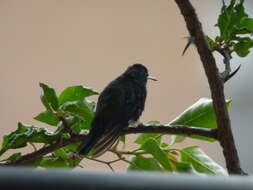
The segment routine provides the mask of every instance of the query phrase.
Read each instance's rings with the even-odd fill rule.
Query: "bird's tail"
[[[87,139],[85,139],[85,142],[80,145],[79,150],[79,154],[82,155],[86,155],[90,152],[93,147],[97,142],[98,141],[100,136],[96,134],[91,133],[91,134],[88,135]]]
[[[119,137],[120,133],[120,128],[118,127],[114,127],[113,129],[101,135],[98,135],[93,133],[90,135],[88,135],[88,137],[86,141],[80,147],[80,151],[78,152],[82,155],[87,155],[92,149],[92,157],[94,158],[99,156],[106,152],[108,149],[112,147],[112,146],[116,141]]]

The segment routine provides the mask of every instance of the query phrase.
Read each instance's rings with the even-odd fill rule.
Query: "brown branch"
[[[217,139],[217,130],[215,129],[203,128],[197,127],[193,127],[181,125],[155,125],[153,126],[141,124],[137,127],[136,128],[132,128],[130,127],[124,130],[124,134],[146,133],[155,133],[174,134],[181,134],[189,136],[192,135],[198,135],[212,138]]]
[[[198,135],[212,138],[217,139],[217,130],[215,129],[202,128],[196,127],[184,126],[180,125],[176,126],[162,125],[148,125],[140,124],[138,127],[134,128],[129,127],[122,131],[122,135],[130,134],[143,133],[155,133],[172,134],[191,135]],[[75,142],[86,140],[84,138],[88,135],[82,134],[77,135],[73,134],[70,139],[64,139],[60,140],[54,144],[42,148],[36,151],[22,156],[18,159],[17,160],[4,163],[0,164],[2,166],[18,166],[22,165],[27,164],[40,158],[47,154],[48,154],[52,152],[57,149],[61,148]]]
[[[214,108],[216,115],[218,127],[218,138],[223,149],[224,156],[226,161],[226,165],[229,173],[232,174],[246,174],[241,170],[239,159],[234,140],[232,132],[230,119],[228,113],[226,106],[224,92],[224,86],[223,81],[219,74],[216,64],[215,60],[212,53],[209,48],[204,35],[201,24],[194,9],[189,0],[175,0],[181,12],[184,17],[188,30],[191,36],[194,37],[196,46],[201,60],[209,83],[211,94],[214,104]]]
[[[57,142],[54,144],[42,148],[37,151],[30,153],[29,153],[25,155],[20,157],[19,159],[1,164],[1,166],[18,166],[29,163],[42,157],[47,154],[52,152],[57,149],[61,148],[68,145],[69,144],[80,141],[84,139],[85,139],[86,135],[75,135],[77,136],[73,136],[69,139],[61,140]]]

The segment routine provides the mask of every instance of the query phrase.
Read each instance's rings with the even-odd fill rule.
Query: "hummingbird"
[[[112,147],[119,137],[122,130],[126,128],[131,124],[136,123],[141,115],[144,109],[147,92],[146,85],[148,79],[156,81],[154,77],[149,76],[148,70],[144,65],[140,64],[135,64],[128,67],[125,72],[118,77],[114,80],[109,83],[101,93],[98,99],[94,118],[91,124],[91,129],[87,137],[84,142],[80,145],[79,150],[79,155],[86,155],[91,152],[93,158],[97,157],[105,153],[108,149]]]

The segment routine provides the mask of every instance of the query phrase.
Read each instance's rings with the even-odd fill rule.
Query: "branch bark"
[[[145,133],[155,133],[172,134],[191,135],[198,135],[216,139],[218,138],[217,133],[217,129],[212,129],[196,127],[187,126],[179,125],[172,125],[174,126],[168,125],[147,125],[141,124],[137,126],[139,127],[133,128],[129,127],[122,131],[122,135],[130,134]],[[27,164],[40,158],[52,152],[57,149],[61,148],[75,142],[81,141],[85,139],[87,135],[85,134],[72,134],[71,138],[69,139],[60,140],[54,144],[42,148],[34,152],[21,156],[19,159],[12,161],[0,164],[0,166],[18,166],[22,165]]]
[[[181,125],[157,125],[153,126],[141,124],[138,127],[134,128],[129,127],[123,131],[124,134],[128,134],[145,133],[155,133],[174,134],[179,134],[188,136],[193,135],[198,135],[211,138],[217,139],[217,129],[213,129],[196,127]]]
[[[187,28],[191,36],[194,37],[196,46],[206,74],[210,88],[215,110],[218,127],[218,139],[220,143],[223,148],[223,152],[226,162],[226,166],[230,174],[246,174],[241,170],[239,159],[234,140],[232,132],[230,118],[226,107],[224,91],[224,84],[219,74],[214,57],[212,53],[209,48],[204,35],[201,24],[194,9],[189,0],[175,0],[185,20]]]

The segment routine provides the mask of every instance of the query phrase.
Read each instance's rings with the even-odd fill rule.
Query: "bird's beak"
[[[146,78],[149,80],[158,81],[155,77],[149,76]]]

